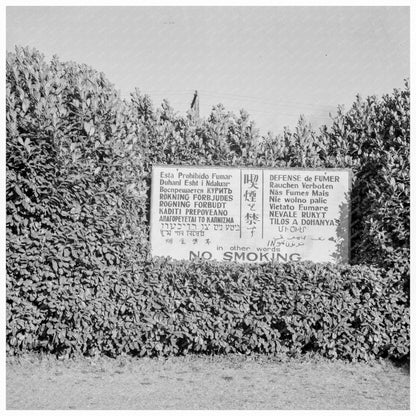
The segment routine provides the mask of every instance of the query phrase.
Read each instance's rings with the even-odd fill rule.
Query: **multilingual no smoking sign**
[[[349,261],[350,199],[351,172],[347,169],[281,169],[177,166],[153,166],[151,196],[151,251],[153,256],[169,256],[175,259],[191,260],[198,258],[209,260],[246,262],[254,263],[300,261],[329,262],[337,263]]]

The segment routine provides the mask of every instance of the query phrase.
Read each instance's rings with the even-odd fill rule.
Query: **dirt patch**
[[[349,409],[409,409],[409,367],[398,368],[386,361],[369,364],[351,363],[318,359],[294,359],[284,360],[259,356],[255,357],[228,356],[216,357],[177,357],[166,359],[136,359],[123,357],[116,359],[103,358],[93,359],[80,358],[61,361],[50,357],[25,356],[18,359],[10,357],[7,361],[7,409],[132,409]]]

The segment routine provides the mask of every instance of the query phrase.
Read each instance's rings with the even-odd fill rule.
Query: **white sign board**
[[[250,262],[254,263],[299,261],[310,260],[316,262],[349,262],[350,198],[350,169],[256,168],[205,167],[202,166],[153,166],[151,196],[151,251],[153,256],[169,256],[173,258],[190,260],[198,258],[226,261]]]

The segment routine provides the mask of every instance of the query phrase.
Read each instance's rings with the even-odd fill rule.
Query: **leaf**
[[[23,113],[26,113],[28,109],[30,104],[29,99],[28,101],[25,97],[25,99],[23,99],[22,104],[22,109]]]

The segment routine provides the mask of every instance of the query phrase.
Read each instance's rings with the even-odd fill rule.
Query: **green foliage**
[[[62,291],[68,286],[92,284],[95,277],[131,269],[136,261],[146,257],[146,188],[143,184],[143,165],[140,156],[129,153],[135,148],[135,138],[122,135],[125,123],[121,102],[111,86],[102,75],[86,67],[73,64],[62,64],[54,60],[47,66],[38,52],[18,49],[16,54],[9,54],[7,61],[7,219],[7,288],[8,302],[22,305],[16,312],[25,325],[36,325],[43,314],[34,307],[43,287],[59,282]],[[51,313],[57,313],[51,297]],[[36,291],[27,293],[28,286]]]
[[[122,353],[143,356],[149,356],[194,353],[214,354],[229,353],[273,353],[286,351],[292,355],[312,350],[326,357],[353,360],[366,360],[379,357],[401,358],[409,353],[409,312],[404,292],[397,289],[385,270],[372,267],[307,263],[246,265],[229,263],[173,261],[163,260],[143,263],[136,273],[123,276],[115,273],[107,275],[100,279],[93,275],[88,283],[78,280],[74,272],[64,280],[51,280],[48,285],[27,286],[23,289],[27,297],[33,296],[32,309],[15,302],[9,311],[8,332],[9,348],[15,352],[37,350],[60,354],[72,353],[118,355]],[[20,316],[22,311],[29,315],[29,321]]]
[[[384,355],[399,357],[408,353],[408,301],[410,228],[409,165],[409,85],[379,100],[374,97],[357,100],[349,111],[339,110],[331,125],[315,133],[302,117],[294,133],[287,129],[280,135],[262,138],[245,112],[235,115],[216,105],[207,119],[178,116],[166,101],[158,108],[137,90],[124,101],[103,75],[84,65],[60,62],[56,57],[48,64],[37,51],[19,48],[7,56],[6,76],[7,252],[7,339],[10,352],[37,350],[116,354],[123,352],[146,355],[194,352],[272,352],[284,347],[297,352],[310,348],[327,356],[355,359]],[[352,251],[354,263],[372,265],[377,267],[278,265],[247,266],[149,261],[150,173],[154,163],[188,165],[295,167],[349,167],[353,170],[352,215]],[[354,288],[349,299],[347,285]]]
[[[336,164],[352,167],[354,174],[354,182],[352,199],[353,213],[352,241],[353,255],[358,263],[376,263],[385,267],[399,270],[408,285],[410,250],[410,95],[409,84],[406,82],[404,91],[394,90],[392,95],[383,96],[381,101],[372,96],[363,101],[359,96],[349,112],[339,111],[330,130],[325,132],[333,144],[331,152]]]

